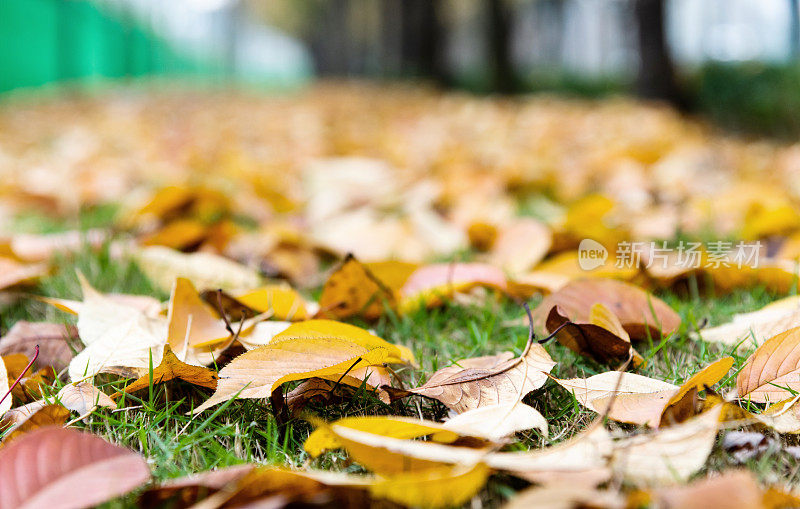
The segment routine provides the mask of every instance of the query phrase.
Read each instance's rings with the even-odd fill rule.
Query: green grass
[[[278,438],[277,427],[266,402],[257,400],[235,401],[192,418],[186,414],[209,396],[210,392],[178,381],[126,396],[115,411],[100,409],[76,425],[142,453],[148,458],[156,481],[178,477],[194,472],[246,462],[256,462],[359,472],[359,467],[348,462],[344,453],[332,452],[310,461],[301,446],[312,427],[301,419],[291,420],[284,441]],[[373,329],[384,339],[411,347],[420,362],[420,369],[403,368],[399,371],[408,387],[421,383],[433,372],[462,358],[499,353],[507,349],[521,354],[527,338],[527,328],[518,322],[525,312],[519,304],[490,293],[481,304],[466,306],[449,303],[442,307],[398,316],[390,313],[374,323],[352,322]],[[782,296],[751,288],[718,298],[706,293],[682,295],[666,292],[659,293],[684,319],[679,333],[661,342],[639,344],[636,349],[649,361],[637,372],[679,385],[703,366],[727,354],[736,358],[735,371],[719,385],[722,392],[735,386],[735,374],[747,358],[732,348],[691,340],[687,334],[699,322],[724,323],[735,313],[754,310]],[[54,273],[0,309],[4,330],[18,320],[70,322],[75,318],[29,297],[33,294],[75,299],[81,297],[75,271],[80,270],[100,291],[152,295],[164,300],[169,296],[159,293],[134,264],[113,260],[106,248],[95,252],[87,248],[71,256],[62,256],[56,261]],[[541,412],[550,422],[550,439],[545,439],[533,432],[515,448],[536,447],[553,444],[575,434],[597,416],[579,406],[572,396],[550,380],[543,388],[531,394],[526,400]],[[423,415],[429,418],[443,418],[447,410],[438,403],[413,396],[387,406],[362,387],[351,400],[337,404],[311,404],[306,411],[330,420],[346,415],[383,414]],[[778,448],[747,464],[762,479],[796,482],[800,463]],[[610,369],[575,354],[552,340],[545,348],[558,363],[552,374],[559,377],[585,377]],[[496,505],[520,488],[520,482],[506,476],[495,476],[482,495],[488,505]],[[709,469],[719,470],[735,466],[731,457],[717,447],[709,462]],[[136,493],[110,504],[114,507],[133,507],[136,503]],[[120,389],[120,380],[99,381],[106,393]]]

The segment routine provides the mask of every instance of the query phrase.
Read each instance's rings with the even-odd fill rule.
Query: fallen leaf
[[[3,443],[8,442],[22,435],[45,426],[62,425],[67,422],[69,415],[69,410],[62,405],[54,404],[49,404],[43,400],[39,400],[15,408],[5,413],[0,422],[0,429],[3,433]]]
[[[176,278],[169,301],[167,343],[171,348],[176,357],[182,361],[194,365],[207,365],[213,363],[216,357],[233,342],[234,338],[228,330],[224,321],[203,301],[192,283],[184,278]],[[201,346],[209,343],[214,346],[208,347]]]
[[[456,293],[463,293],[479,286],[489,287],[504,292],[508,290],[508,284],[504,273],[498,268],[488,264],[472,263],[443,263],[420,267],[408,277],[400,291],[400,312],[406,312],[422,305],[429,307],[434,307],[442,304],[443,300],[451,297]]]
[[[324,452],[344,447],[331,427],[347,428],[385,437],[399,439],[410,439],[428,436],[435,442],[442,443],[452,443],[460,436],[458,432],[447,428],[447,426],[439,423],[412,418],[393,416],[364,416],[362,417],[350,417],[341,419],[329,424],[317,422],[317,427],[306,440],[303,446],[305,451],[313,458],[320,456]]]
[[[780,401],[792,397],[800,388],[800,326],[779,334],[769,339],[755,350],[746,361],[737,378],[737,390],[739,397],[748,399],[759,403]]]
[[[1,416],[11,409],[12,403],[12,398],[10,393],[9,376],[5,363],[0,359],[0,398],[4,398],[0,403],[0,416]]]
[[[532,391],[541,387],[547,381],[547,374],[556,364],[541,345],[530,342],[522,356],[516,358],[509,352],[497,355],[460,360],[457,365],[446,367],[435,372],[425,384],[408,392],[438,400],[451,409],[458,413],[485,406],[514,403]]]
[[[48,273],[48,265],[39,263],[35,264],[24,264],[9,258],[0,257],[0,290],[23,284],[28,284],[32,283],[37,279],[44,276]]]
[[[447,420],[442,426],[460,434],[482,438],[495,442],[518,432],[538,429],[544,437],[548,437],[548,424],[544,416],[532,407],[520,402],[515,403],[484,406],[465,411]]]
[[[67,384],[58,392],[57,399],[62,405],[68,409],[77,413],[82,416],[92,412],[96,407],[117,408],[116,403],[107,395],[91,384],[86,382],[79,382],[74,384]]]
[[[72,381],[79,381],[105,371],[121,369],[135,373],[141,373],[148,369],[152,360],[153,365],[160,364],[164,346],[167,338],[167,321],[161,317],[151,317],[134,307],[123,305],[113,301],[92,288],[82,276],[80,278],[84,295],[84,299],[79,312],[77,327],[80,339],[87,347],[73,358],[69,367],[69,375]]]
[[[552,233],[546,225],[533,218],[519,218],[500,229],[487,258],[487,262],[503,269],[512,276],[524,273],[532,268],[542,260],[552,245]]]
[[[660,429],[649,433],[620,439],[615,443],[611,464],[616,474],[629,482],[639,485],[653,485],[683,482],[704,466],[715,442],[721,416],[723,405],[718,405],[696,417],[677,425]]]
[[[464,466],[444,467],[398,474],[376,482],[368,487],[369,492],[376,498],[386,499],[404,506],[436,509],[440,508],[461,506],[474,497],[485,485],[491,472],[485,464],[479,463],[472,466]]]
[[[678,391],[679,387],[669,383],[632,373],[624,373],[617,370],[598,374],[585,379],[553,379],[560,385],[572,393],[580,404],[600,414],[607,414],[612,420],[657,426],[664,408],[672,395]]]
[[[551,486],[546,485],[529,488],[517,493],[502,509],[571,509],[589,507],[593,509],[622,509],[627,507],[625,498],[617,492],[602,490],[589,487],[577,487],[571,484],[558,483]]]
[[[770,439],[761,433],[755,432],[734,431],[727,432],[724,436],[722,443],[722,448],[734,458],[738,463],[743,463],[756,457],[765,452],[772,446],[774,446],[774,441]]]
[[[210,470],[163,482],[156,486],[149,489],[140,497],[139,504],[144,507],[164,506],[175,507],[188,507],[206,497],[238,481],[254,470],[257,466],[250,464],[241,464],[214,470]]]
[[[731,322],[715,327],[704,329],[692,333],[692,337],[701,339],[706,342],[719,343],[730,346],[739,345],[740,350],[761,345],[768,339],[787,330],[800,326],[800,296],[791,296],[774,302],[757,311],[734,315]]]
[[[151,476],[144,458],[138,454],[107,442],[96,436],[70,429],[55,427],[45,427],[27,434],[13,441],[0,450],[0,477],[3,481],[3,488],[0,492],[0,507],[30,508],[43,507],[87,507],[97,505],[124,494],[146,482]]]
[[[711,507],[722,509],[760,509],[766,507],[762,502],[764,495],[758,484],[750,472],[738,470],[723,473],[719,476],[702,479],[693,482],[686,486],[675,486],[657,490],[652,496],[660,507],[672,507],[686,509],[704,509]]]
[[[270,320],[266,321],[262,321],[254,325],[251,331],[240,334],[236,339],[245,349],[250,350],[269,344],[275,336],[283,332],[291,326],[293,322],[281,321],[275,321]]]
[[[77,328],[69,325],[41,322],[35,322],[17,321],[14,325],[0,340],[0,356],[16,353],[22,354],[29,358],[33,358],[36,346],[39,345],[39,356],[36,361],[38,366],[51,366],[58,372],[67,367],[73,356],[73,351],[68,341],[72,338],[77,338]]]
[[[552,309],[557,306],[568,320],[578,323],[590,323],[592,307],[599,302],[615,315],[632,340],[645,340],[649,337],[656,340],[674,333],[679,327],[681,319],[667,304],[638,287],[619,281],[607,279],[585,279],[572,282],[544,299],[533,312],[535,330],[543,332],[545,323]]]
[[[348,255],[337,269],[330,275],[323,288],[319,303],[320,309],[320,315],[333,318],[346,318],[354,316],[362,316],[367,319],[375,319],[383,314],[387,306],[392,309],[395,305],[395,294],[364,265],[352,256]]]
[[[273,338],[270,343],[247,352],[237,357],[220,371],[216,393],[193,412],[198,413],[212,406],[232,398],[238,393],[240,398],[259,398],[268,397],[284,382],[337,374],[352,369],[389,362],[413,361],[413,357],[409,358],[410,352],[389,343],[355,326],[327,320],[311,320],[295,324]]]
[[[551,309],[546,322],[547,331],[551,334],[555,333],[558,341],[580,355],[588,356],[600,363],[622,364],[632,359],[635,366],[640,365],[643,361],[636,351],[632,348],[629,335],[622,326],[618,318],[600,302],[592,305],[588,321],[571,321],[566,317],[566,313],[557,305]]]
[[[217,386],[217,373],[207,367],[192,365],[186,363],[177,358],[168,345],[164,349],[161,363],[152,370],[152,383],[150,373],[146,374],[123,388],[113,397],[117,397],[122,393],[132,393],[150,387],[151,383],[156,385],[176,379],[182,380],[194,385],[216,390]]]
[[[145,274],[155,285],[163,291],[169,291],[177,277],[185,278],[191,281],[202,290],[219,288],[230,291],[234,291],[258,287],[261,282],[260,276],[254,271],[229,259],[211,253],[201,252],[186,254],[161,246],[151,246],[136,250],[132,255]]]
[[[447,445],[431,441],[410,440],[390,437],[348,427],[332,424],[328,428],[340,446],[344,448],[353,460],[379,475],[388,476],[443,467],[455,464],[471,465],[480,462],[486,454],[485,450]]]
[[[312,306],[304,300],[298,292],[287,286],[279,285],[268,285],[235,296],[236,300],[259,313],[269,313],[272,319],[286,321],[300,321],[309,319],[312,314],[309,310]]]
[[[484,461],[491,467],[537,483],[552,481],[570,482],[576,485],[589,486],[593,487],[609,479],[611,475],[608,465],[613,449],[613,441],[611,435],[603,427],[600,421],[595,421],[577,435],[554,446],[523,452],[494,452],[486,455]]]

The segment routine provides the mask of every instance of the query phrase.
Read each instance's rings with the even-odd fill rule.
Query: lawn
[[[212,469],[250,462],[351,472],[365,472],[341,451],[325,453],[321,458],[309,459],[302,446],[313,427],[301,418],[293,418],[282,440],[279,435],[275,418],[262,400],[233,401],[194,418],[185,414],[208,397],[211,392],[180,381],[151,387],[149,391],[123,395],[116,410],[100,409],[73,425],[145,454],[155,479],[161,481]],[[476,304],[448,302],[440,308],[418,310],[401,316],[391,312],[376,321],[350,320],[356,325],[373,329],[381,338],[410,347],[421,364],[418,369],[406,368],[401,374],[410,386],[423,384],[428,374],[463,359],[509,350],[519,355],[525,346],[528,330],[520,304],[493,292]],[[728,322],[734,314],[754,310],[787,295],[773,294],[762,288],[743,289],[718,297],[710,285],[701,295],[663,291],[656,293],[681,315],[683,325],[675,335],[636,347],[647,363],[637,373],[679,385],[704,366],[726,355],[735,357],[734,369],[716,388],[721,393],[735,388],[735,379],[749,352],[690,339],[686,333],[700,323],[708,327]],[[80,270],[99,291],[154,296],[165,301],[169,296],[157,290],[133,262],[121,262],[110,257],[107,246],[99,250],[86,247],[73,255],[60,255],[54,272],[1,309],[5,328],[19,320],[74,323],[76,318],[29,297],[33,294],[80,300],[81,294],[76,272]],[[551,381],[524,399],[543,414],[551,427],[549,439],[532,430],[512,450],[550,446],[573,436],[598,416],[579,405],[574,396]],[[363,387],[353,392],[353,398],[331,404],[311,404],[305,411],[328,420],[355,415],[391,415],[420,416],[436,420],[447,415],[447,409],[437,401],[410,397],[388,406]],[[781,444],[793,444],[792,437],[774,434],[775,443],[764,452],[742,463],[722,447],[722,433],[706,468],[696,476],[745,466],[767,484],[778,480],[790,486],[798,482],[799,458],[783,450]],[[586,377],[607,371],[607,367],[588,359],[551,340],[545,346],[557,364],[551,374],[559,378]],[[526,484],[509,476],[495,476],[479,496],[487,506],[498,506]],[[22,216],[17,222],[28,230],[53,232],[76,223],[57,224],[36,216]],[[81,214],[77,225],[100,227],[113,216],[106,209]],[[109,503],[107,507],[137,507],[137,493]],[[108,394],[126,385],[118,379],[96,385]],[[614,428],[630,431],[632,426],[608,422]],[[64,383],[56,382],[49,393],[54,396]],[[529,302],[534,309],[541,299],[538,295]],[[471,253],[461,253],[461,261],[469,259]],[[319,288],[309,295],[319,295]]]

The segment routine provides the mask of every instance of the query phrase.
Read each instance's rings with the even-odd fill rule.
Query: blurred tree
[[[665,21],[666,0],[635,0],[634,11],[638,26],[639,56],[640,63],[637,75],[636,89],[639,95],[648,99],[664,100],[682,109],[686,109],[687,103],[677,81],[674,64],[670,56],[666,38]]]
[[[401,42],[401,65],[403,74],[428,78],[444,86],[449,85],[451,81],[445,59],[446,37],[446,29],[443,18],[444,0],[402,0],[400,4]]]
[[[513,34],[512,27],[513,7],[505,0],[486,0],[488,27],[488,35],[487,39],[488,45],[489,64],[491,75],[491,90],[500,93],[513,93],[519,91],[520,85],[515,72],[511,56],[511,45]]]

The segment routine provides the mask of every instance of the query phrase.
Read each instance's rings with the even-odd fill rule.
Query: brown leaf
[[[462,360],[456,365],[437,370],[423,386],[407,391],[438,400],[451,409],[458,413],[484,406],[513,403],[544,384],[550,371],[556,364],[541,345],[530,342],[528,348],[521,357],[513,358],[513,354],[509,352],[497,355]]]
[[[140,486],[150,478],[150,473],[144,458],[138,454],[107,442],[99,437],[71,429],[56,427],[47,427],[32,432],[13,441],[0,451],[0,477],[3,481],[3,488],[0,492],[0,507],[12,507],[22,509],[30,509],[40,507],[87,507],[100,504]]]
[[[39,356],[37,360],[37,366],[51,366],[58,372],[67,367],[73,356],[73,351],[68,340],[77,337],[77,331],[76,326],[42,322],[34,322],[18,321],[0,340],[0,355],[4,356],[9,354],[18,353],[23,354],[29,358],[33,357],[36,345],[39,345]]]
[[[533,313],[535,330],[543,331],[548,317],[554,307],[558,306],[566,318],[577,323],[590,323],[592,305],[600,302],[617,317],[625,330],[633,340],[645,340],[649,337],[656,339],[673,334],[678,328],[682,319],[666,303],[634,285],[610,279],[582,279],[570,283],[554,293],[546,297]]]
[[[631,358],[634,354],[627,332],[615,326],[621,326],[619,320],[611,314],[612,320],[606,322],[601,325],[591,315],[588,322],[580,322],[570,321],[560,306],[556,305],[551,310],[547,318],[546,326],[549,333],[553,333],[563,325],[556,335],[557,340],[576,353],[592,358],[602,364],[621,364]],[[603,305],[598,303],[592,306],[594,310]]]
[[[33,282],[37,279],[47,274],[48,268],[46,264],[23,264],[9,258],[0,257],[0,290],[22,284],[29,284]]]
[[[737,377],[737,389],[739,397],[762,403],[767,402],[777,402],[794,396],[793,391],[800,391],[800,327],[789,330],[772,337],[754,351],[748,359]]]
[[[214,470],[205,471],[200,473],[166,481],[146,491],[139,500],[139,506],[144,507],[166,506],[176,508],[188,507],[206,497],[240,480],[252,471],[256,466],[249,464],[242,464]]]
[[[183,380],[194,385],[205,387],[216,391],[218,377],[216,372],[206,367],[190,365],[179,360],[172,351],[168,344],[164,350],[162,360],[159,366],[154,368],[152,373],[153,385],[167,382],[171,380],[178,379]],[[119,392],[114,395],[114,398],[118,397],[123,393],[130,393],[150,387],[150,375],[149,373],[127,385]]]
[[[69,415],[69,410],[60,405],[48,404],[44,400],[39,400],[13,409],[5,413],[0,424],[0,431],[4,432],[4,442],[8,442],[12,439],[24,434],[45,426],[62,425],[67,422]]]
[[[354,256],[348,255],[337,269],[330,275],[323,288],[319,303],[321,316],[340,319],[355,316],[361,316],[367,319],[374,319],[382,315],[385,310],[385,306],[394,307],[396,299],[393,291],[386,286],[364,265],[359,262]]]
[[[712,507],[719,509],[760,509],[765,507],[762,502],[764,496],[752,473],[743,470],[726,472],[716,477],[701,479],[686,486],[678,486],[657,490],[652,497],[657,500],[659,507],[671,507],[685,509],[705,509]]]

